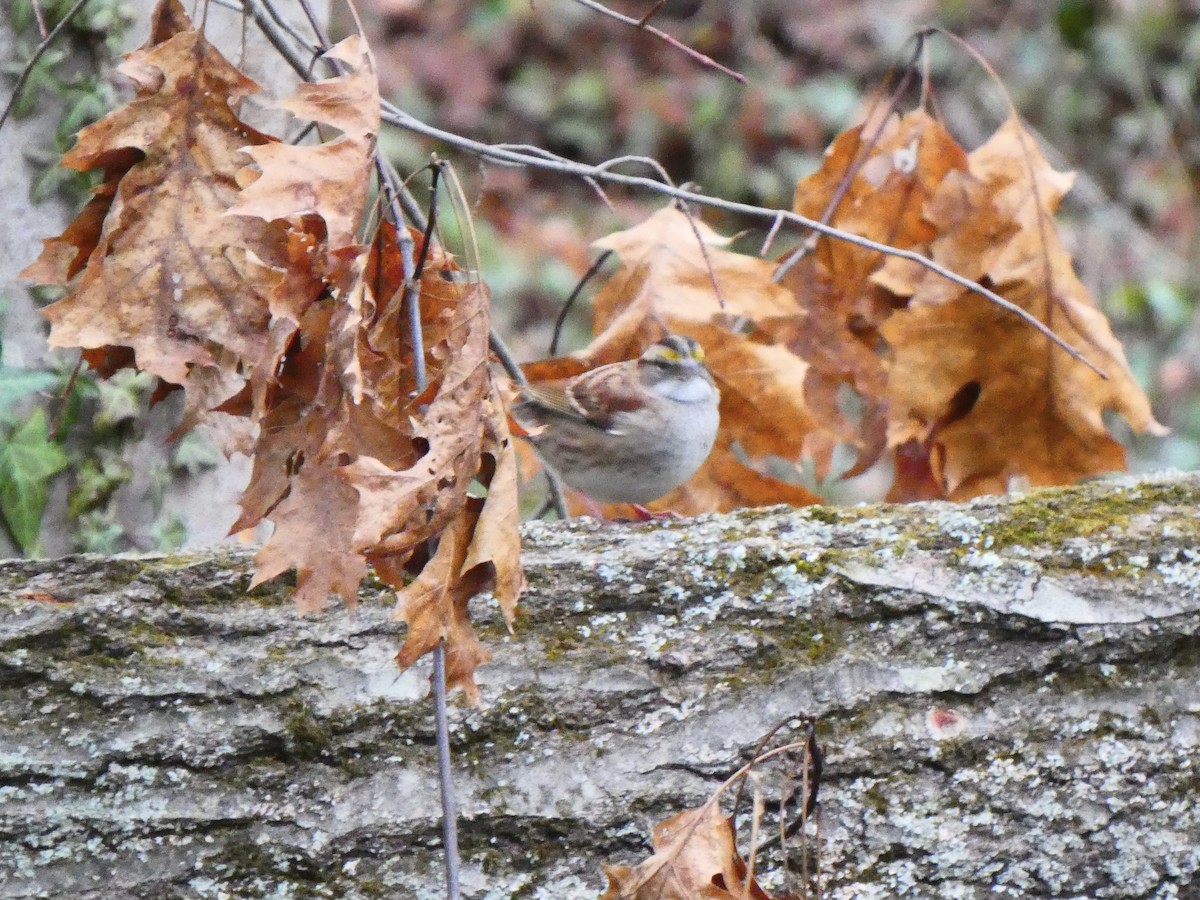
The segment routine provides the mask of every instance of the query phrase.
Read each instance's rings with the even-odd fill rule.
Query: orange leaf
[[[318,611],[324,608],[331,593],[338,594],[348,607],[357,604],[358,587],[367,570],[363,556],[351,549],[358,495],[337,470],[310,463],[291,481],[290,493],[271,515],[277,528],[267,543],[255,556],[256,569],[251,588],[294,567],[298,571],[296,601],[302,613]]]
[[[1036,316],[1108,374],[1108,381],[1069,357],[1026,324],[978,296],[957,290],[948,301],[945,286],[927,278],[916,279],[910,308],[896,313],[882,328],[893,349],[888,386],[890,443],[896,447],[917,437],[932,451],[933,473],[952,499],[1004,491],[1011,479],[1020,477],[1033,485],[1063,484],[1125,467],[1124,449],[1110,436],[1100,414],[1106,410],[1118,410],[1136,430],[1163,433],[1128,368],[1122,348],[1075,271],[1051,218],[1072,176],[1053,170],[1016,119],[1009,119],[986,144],[970,155],[970,175],[952,189],[970,185],[966,192],[985,225],[948,232],[932,246],[935,258],[962,260],[975,251],[979,261],[967,273],[986,279],[1006,298]],[[964,392],[972,399],[967,410],[962,409]]]
[[[245,150],[261,168],[262,176],[246,187],[230,213],[272,220],[309,215],[319,215],[326,223],[328,247],[335,249],[353,245],[366,202],[374,151],[380,125],[380,100],[374,64],[362,38],[353,34],[329,50],[326,55],[347,63],[348,73],[313,84],[301,84],[294,95],[279,105],[298,116],[330,125],[343,132],[338,139],[315,146],[296,146],[278,143],[250,147]]]

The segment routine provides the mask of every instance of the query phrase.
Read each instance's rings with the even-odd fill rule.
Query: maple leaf
[[[43,310],[51,323],[50,346],[87,348],[130,347],[138,367],[176,384],[186,384],[192,367],[213,367],[229,374],[261,356],[268,314],[266,298],[279,274],[271,265],[282,231],[259,220],[223,216],[238,196],[237,171],[243,164],[239,148],[272,140],[240,122],[230,105],[259,88],[227,62],[199,31],[192,30],[177,0],[164,0],[157,9],[151,42],[128,55],[119,69],[137,85],[136,99],[81,131],[75,147],[65,155],[62,165],[83,171],[105,167],[108,177],[101,193],[61,237],[47,242],[42,258],[25,273],[58,281],[80,273],[68,296]]]
[[[666,207],[630,229],[600,238],[593,246],[618,252],[621,264],[593,300],[595,340],[577,355],[529,364],[522,369],[530,380],[565,378],[604,363],[634,357],[668,331],[692,336],[705,347],[708,365],[721,391],[721,430],[710,458],[686,484],[649,505],[651,509],[693,513],[775,503],[802,505],[820,501],[811,492],[768,475],[742,460],[734,444],[754,461],[771,454],[795,462],[814,426],[800,390],[808,366],[755,327],[755,322],[794,313],[795,306],[788,291],[771,282],[772,263],[723,249],[730,241],[674,207]]]
[[[1107,380],[1065,354],[1027,324],[982,298],[958,289],[947,294],[943,279],[904,279],[897,269],[885,276],[894,290],[912,290],[908,308],[896,313],[881,329],[892,349],[888,384],[890,441],[894,447],[916,440],[929,450],[932,471],[948,497],[956,499],[1004,491],[1012,477],[1022,477],[1033,485],[1062,484],[1125,467],[1124,449],[1108,434],[1101,412],[1116,409],[1138,431],[1164,434],[1129,370],[1122,349],[1076,272],[1051,218],[1073,177],[1052,168],[1017,119],[1011,117],[987,143],[969,155],[969,171],[931,199],[927,214],[943,231],[929,249],[934,259],[964,265],[965,273],[990,283],[998,293],[1037,317],[1109,376]],[[948,221],[975,222],[971,227],[949,229]]]
[[[715,802],[698,808],[685,810],[657,824],[653,832],[654,855],[634,868],[623,866],[609,866],[604,868],[610,884],[599,900],[759,900],[772,900],[753,878],[747,886],[747,867],[736,851],[733,830],[728,819],[720,813]]]

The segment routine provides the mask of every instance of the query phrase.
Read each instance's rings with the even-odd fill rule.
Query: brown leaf
[[[303,310],[287,339],[280,342],[279,376],[264,385],[262,397],[268,411],[262,420],[251,481],[242,499],[243,514],[234,527],[238,531],[269,516],[278,528],[260,555],[259,581],[294,566],[300,573],[300,597],[305,604],[319,603],[323,590],[356,587],[369,559],[380,577],[400,591],[396,614],[411,626],[398,662],[406,666],[445,640],[448,682],[477,699],[473,671],[488,656],[471,630],[466,606],[471,597],[490,587],[510,620],[524,583],[519,561],[515,462],[497,390],[488,367],[489,321],[485,286],[465,281],[448,259],[434,250],[418,286],[428,383],[421,391],[416,383],[414,350],[402,310],[407,307],[395,230],[387,225],[369,247],[342,248],[325,255],[327,294]],[[468,499],[473,480],[487,490],[486,498]],[[321,496],[309,482],[314,478],[330,482]],[[421,235],[411,232],[419,256]]]
[[[347,606],[356,606],[358,586],[368,570],[362,554],[351,549],[357,509],[357,494],[337,470],[310,462],[291,480],[289,494],[272,513],[276,531],[255,557],[256,567],[251,588],[292,568],[297,568],[296,601],[301,613],[320,611],[324,608],[331,593],[338,595]]]
[[[474,679],[475,668],[489,660],[490,654],[477,639],[471,626],[467,608],[469,599],[484,588],[483,574],[479,570],[463,571],[471,546],[471,539],[484,501],[472,499],[439,538],[437,550],[413,583],[399,591],[393,617],[405,621],[408,626],[406,640],[396,657],[397,663],[405,669],[445,640],[446,685],[464,688],[470,703],[477,703],[480,695]]]
[[[252,362],[262,355],[267,318],[266,297],[278,275],[269,265],[282,233],[262,221],[224,216],[237,194],[236,172],[244,163],[238,148],[271,140],[238,121],[230,105],[259,88],[225,61],[198,31],[190,29],[177,1],[163,0],[156,18],[156,42],[130,54],[120,68],[137,86],[137,98],[80,132],[76,146],[64,157],[63,165],[73,169],[114,168],[115,159],[128,163],[132,151],[144,157],[121,174],[100,233],[72,292],[43,311],[52,324],[50,346],[94,348],[117,346],[133,348],[138,367],[176,384],[186,384],[191,367],[216,367],[232,373],[242,361]],[[63,260],[62,246],[77,246],[81,257],[89,249],[100,199],[61,238],[48,243],[43,259],[29,271],[43,277],[52,269],[61,279],[78,270],[80,259]]]
[[[1029,311],[1108,374],[1107,381],[1069,357],[1028,325],[978,296],[961,291],[946,302],[944,286],[925,278],[916,279],[910,308],[896,313],[882,330],[894,352],[889,365],[889,431],[893,447],[917,438],[929,449],[933,472],[948,496],[958,499],[1005,490],[1010,480],[1019,477],[1034,485],[1062,484],[1125,467],[1124,450],[1109,434],[1100,414],[1107,409],[1119,411],[1137,431],[1163,432],[1129,371],[1122,348],[1076,273],[1051,218],[1072,176],[1053,170],[1018,121],[1011,118],[984,146],[970,155],[970,191],[986,225],[948,233],[932,252],[945,258],[965,259],[973,246],[980,253],[976,273],[1007,299]],[[959,416],[954,409],[967,389],[975,395],[969,411]],[[976,242],[1009,236],[986,249]],[[987,197],[973,185],[985,185]]]
[[[325,56],[340,60],[348,66],[346,74],[312,84],[302,83],[294,94],[278,105],[300,117],[333,126],[343,133],[335,140],[315,146],[296,146],[278,143],[249,147],[245,151],[260,167],[262,175],[246,187],[230,213],[272,220],[312,215],[321,217],[327,226],[327,246],[336,249],[353,245],[366,202],[375,147],[380,125],[380,99],[374,65],[364,40],[353,34],[329,50]]]
[[[654,855],[636,867],[610,866],[605,869],[610,884],[600,900],[731,900],[772,900],[754,880],[746,887],[746,867],[736,851],[732,826],[714,802],[699,808],[685,810],[655,825],[653,837]]]
[[[441,356],[441,378],[430,386],[434,396],[415,399],[428,407],[411,426],[401,417],[396,426],[411,430],[406,440],[418,448],[418,459],[411,467],[397,472],[373,457],[360,457],[344,467],[349,480],[361,493],[362,511],[355,539],[359,547],[374,547],[381,552],[403,552],[439,532],[461,510],[467,487],[479,469],[491,376],[487,366],[489,325],[485,286],[445,283],[435,292],[422,292],[423,311],[431,320],[426,335],[431,352]],[[380,417],[391,420],[385,409]]]
[[[478,701],[479,693],[474,680],[474,670],[491,656],[475,637],[467,611],[467,601],[490,586],[510,627],[514,618],[516,602],[526,583],[518,560],[516,541],[519,523],[515,453],[510,446],[504,446],[490,476],[480,473],[488,491],[486,498],[468,500],[463,511],[439,538],[438,550],[413,583],[399,591],[394,616],[409,624],[409,633],[396,661],[406,668],[444,639],[446,650],[446,675],[449,686],[463,688],[472,704]]]
[[[834,400],[844,384],[854,389],[866,404],[865,425],[882,424],[887,378],[881,355],[880,327],[898,305],[893,294],[883,288],[896,286],[878,273],[891,273],[896,265],[886,255],[838,239],[819,237],[812,252],[788,271],[781,283],[791,290],[802,313],[763,326],[813,367],[806,381],[806,401],[821,429],[844,440],[855,432]],[[867,142],[877,123],[866,123],[841,134],[827,152],[820,170],[797,184],[794,210],[811,218],[821,218],[837,199],[828,223],[859,235],[903,249],[920,248],[938,235],[935,227],[925,216],[926,204],[950,173],[966,169],[966,155],[940,124],[919,109],[900,118],[888,118],[873,145]],[[862,471],[873,464],[884,447],[882,432],[862,428],[856,440],[862,450],[854,471]],[[857,163],[862,163],[852,178],[843,184]],[[903,270],[910,280],[918,276],[907,268]]]

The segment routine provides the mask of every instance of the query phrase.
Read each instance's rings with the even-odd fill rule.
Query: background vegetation
[[[667,1],[652,24],[748,77],[746,86],[696,62],[651,36],[572,2],[368,0],[368,32],[381,65],[383,95],[428,122],[490,142],[523,142],[591,163],[632,153],[657,158],[677,182],[695,181],[707,192],[764,206],[789,207],[795,180],[815,170],[829,141],[886,91],[888,73],[910,59],[914,31],[935,24],[962,36],[992,65],[1025,121],[1044,138],[1051,162],[1079,173],[1060,218],[1084,280],[1112,322],[1169,438],[1134,438],[1115,420],[1116,433],[1131,447],[1130,468],[1200,467],[1200,233],[1200,6],[1197,0],[1016,0],[855,0],[833,4],[821,0]],[[384,135],[402,172],[421,166],[432,148],[456,160],[473,185],[487,277],[501,325],[524,359],[545,355],[554,316],[592,258],[588,242],[643,218],[660,201],[610,189],[611,210],[588,187],[549,174],[488,167],[404,133]],[[1005,117],[1004,97],[984,70],[947,40],[933,38],[925,64],[933,100],[955,137],[971,148]],[[609,5],[638,18],[654,4],[640,0]],[[586,320],[578,318],[568,348],[586,343]],[[728,232],[747,225],[705,213],[706,220]],[[762,231],[746,235],[739,248],[755,253]],[[920,86],[914,85],[901,109],[912,108]]]

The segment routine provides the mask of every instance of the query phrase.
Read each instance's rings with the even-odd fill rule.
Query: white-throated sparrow
[[[704,353],[697,341],[672,333],[647,349],[639,358],[605,365],[564,381],[531,384],[522,389],[520,401],[512,409],[512,416],[525,431],[545,462],[570,486],[599,501],[645,504],[666,494],[691,477],[709,456],[719,427],[718,390],[704,363]]]

